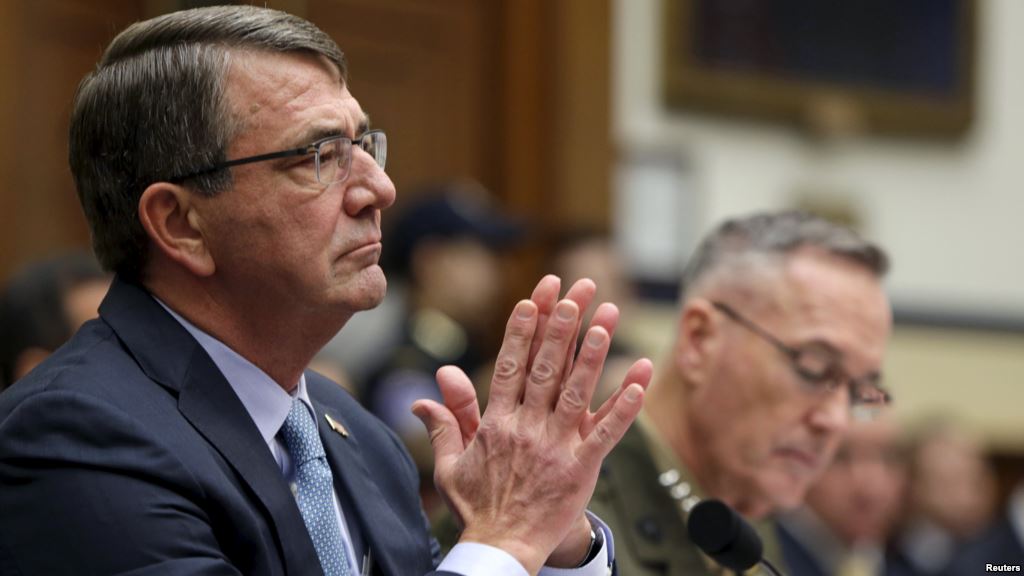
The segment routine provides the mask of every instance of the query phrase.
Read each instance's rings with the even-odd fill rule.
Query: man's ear
[[[721,345],[720,331],[713,306],[708,300],[698,298],[686,301],[678,319],[677,339],[674,349],[673,359],[679,372],[686,375],[686,380],[696,387],[707,381],[712,359]]]
[[[167,258],[181,265],[194,275],[204,277],[212,275],[215,270],[215,263],[203,230],[203,220],[197,208],[194,195],[184,187],[166,182],[158,182],[152,184],[143,191],[138,204],[140,221],[154,247]]]

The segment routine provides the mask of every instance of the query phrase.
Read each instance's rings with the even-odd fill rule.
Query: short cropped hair
[[[153,182],[167,181],[226,160],[226,148],[241,129],[241,119],[232,113],[224,93],[231,50],[262,50],[281,53],[306,53],[323,55],[338,68],[344,83],[348,81],[345,57],[334,41],[310,22],[284,12],[251,6],[217,6],[175,12],[131,25],[113,40],[95,69],[83,79],[76,94],[70,121],[69,159],[81,204],[91,230],[93,249],[102,266],[129,281],[140,281],[146,263],[148,240],[138,217],[138,202],[143,190]],[[211,196],[231,187],[231,173],[226,169],[190,178],[186,184],[200,194]]]
[[[683,299],[705,277],[731,263],[754,256],[786,256],[800,249],[811,247],[859,265],[881,279],[887,272],[890,260],[882,248],[864,239],[851,229],[807,212],[791,210],[787,211],[758,213],[725,221],[704,238],[688,262],[682,278]]]

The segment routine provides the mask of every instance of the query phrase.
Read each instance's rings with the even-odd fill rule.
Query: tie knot
[[[325,456],[325,452],[316,427],[315,422],[309,410],[301,400],[295,399],[288,415],[281,429],[285,445],[297,468],[311,460]]]

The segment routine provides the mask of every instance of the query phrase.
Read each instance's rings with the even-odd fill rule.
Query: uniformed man
[[[668,576],[717,572],[714,564],[687,538],[686,511],[704,496],[720,499],[749,519],[760,519],[777,510],[794,507],[831,460],[853,411],[868,413],[888,403],[889,397],[879,384],[883,353],[891,328],[891,310],[880,281],[888,266],[885,252],[849,230],[804,212],[761,213],[725,222],[709,234],[692,257],[685,273],[675,340],[667,357],[662,359],[641,418],[606,460],[590,507],[614,528],[620,572],[634,576]],[[778,559],[775,547],[768,541],[765,555],[775,564]]]

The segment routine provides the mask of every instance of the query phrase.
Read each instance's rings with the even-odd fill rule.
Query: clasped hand
[[[641,409],[643,396],[653,370],[650,360],[640,359],[632,365],[619,389],[593,414],[589,408],[619,316],[616,306],[604,302],[596,309],[576,358],[576,343],[584,312],[593,298],[597,288],[591,280],[578,280],[562,300],[558,300],[560,279],[548,275],[539,282],[530,299],[518,302],[509,318],[491,386],[488,404],[482,418],[472,384],[464,372],[453,366],[442,367],[436,374],[445,405],[421,399],[412,408],[428,427],[435,456],[434,482],[463,530],[461,540],[493,545],[512,554],[533,575],[545,564],[557,567],[572,567],[584,558],[590,541],[590,528],[583,511],[594,489],[602,460],[621,438]]]

